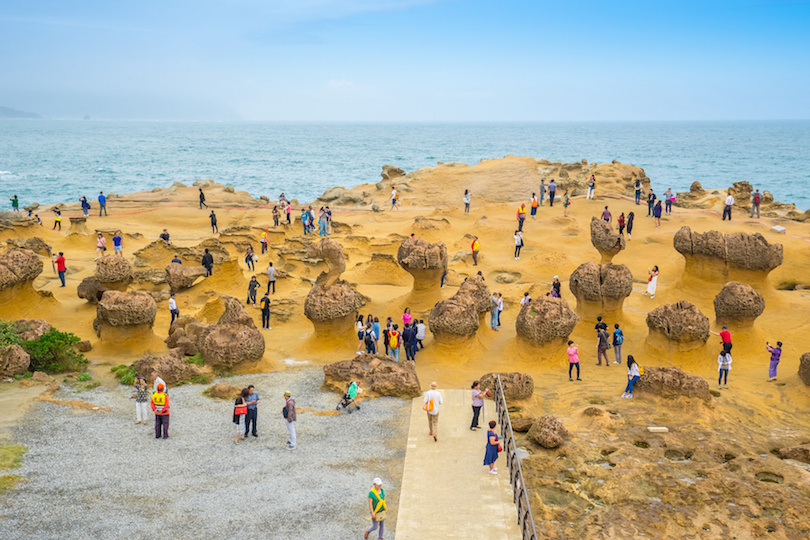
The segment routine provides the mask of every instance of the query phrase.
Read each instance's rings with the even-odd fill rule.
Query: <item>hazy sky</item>
[[[333,121],[476,121],[810,119],[810,1],[638,1],[350,0],[114,1],[0,0],[0,104],[53,117],[220,119]]]

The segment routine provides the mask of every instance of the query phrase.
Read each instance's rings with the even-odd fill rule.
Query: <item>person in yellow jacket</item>
[[[161,432],[164,439],[169,438],[168,432],[169,426],[169,397],[165,392],[165,386],[162,384],[157,384],[157,391],[153,393],[151,400],[151,407],[155,414],[155,438],[161,438]]]
[[[378,477],[373,480],[373,486],[368,496],[368,501],[371,517],[372,524],[366,530],[363,538],[368,539],[370,533],[378,529],[378,539],[383,540],[385,520],[387,516],[387,508],[385,491],[382,487],[382,480]]]
[[[536,215],[538,206],[538,201],[537,197],[535,193],[532,193],[531,206],[531,215],[533,219],[536,219]]]
[[[521,203],[521,204],[517,212],[518,228],[519,231],[522,231],[526,216],[526,207],[525,203]]]
[[[480,244],[477,236],[473,236],[473,241],[471,246],[472,256],[474,262],[474,266],[477,266],[479,260],[477,259],[480,248]]]
[[[267,250],[268,244],[267,234],[268,230],[266,227],[263,232],[262,232],[260,236],[261,250],[261,254],[265,254]],[[277,222],[277,215],[274,216]]]

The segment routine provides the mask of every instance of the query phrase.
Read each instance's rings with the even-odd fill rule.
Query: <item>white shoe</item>
[[[490,474],[496,475],[498,474],[497,470],[491,469],[489,471]]]

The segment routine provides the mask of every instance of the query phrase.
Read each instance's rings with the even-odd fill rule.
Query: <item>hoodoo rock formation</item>
[[[5,347],[0,347],[0,377],[13,377],[21,375],[28,371],[30,363],[30,355],[18,345],[13,344]]]
[[[600,252],[603,264],[612,261],[613,257],[626,247],[626,242],[624,236],[616,233],[608,223],[596,217],[593,217],[590,224],[590,229],[591,241],[594,247]]]
[[[481,277],[476,275],[466,280],[459,288],[455,295],[445,300],[438,302],[432,309],[428,317],[428,325],[435,338],[440,341],[451,341],[455,339],[472,337],[479,328],[479,314],[489,310],[491,293]]]
[[[674,235],[673,242],[674,248],[686,258],[686,272],[704,273],[713,277],[719,274],[727,277],[730,270],[741,270],[768,273],[783,263],[783,246],[779,244],[771,244],[760,234],[734,233],[724,235],[716,230],[703,233],[693,232],[688,226],[684,226]]]
[[[306,256],[312,259],[322,259],[327,263],[329,270],[320,274],[316,280],[304,302],[304,314],[315,326],[316,332],[341,332],[351,327],[357,317],[357,312],[366,302],[366,298],[345,281],[339,280],[340,275],[345,269],[345,259],[341,245],[332,239],[324,239],[307,247]]]
[[[765,308],[765,301],[762,295],[749,285],[731,281],[726,284],[713,300],[716,320],[723,323],[730,322],[749,324],[762,314]]]
[[[610,263],[598,265],[592,262],[588,262],[579,266],[571,275],[569,281],[569,288],[577,300],[578,305],[581,309],[592,307],[600,311],[618,311],[622,309],[624,301],[632,292],[633,277],[628,267],[624,265],[617,265]]]
[[[84,278],[77,288],[77,294],[79,298],[85,299],[92,304],[96,304],[102,299],[103,294],[109,289],[101,283],[95,276],[89,276],[91,277]]]
[[[40,258],[31,250],[20,248],[13,248],[4,254],[0,255],[0,292],[4,292],[9,291],[11,294],[21,286],[29,285],[43,271],[43,264]]]
[[[458,293],[470,298],[474,306],[477,313],[484,313],[489,311],[491,306],[491,293],[483,278],[483,277],[476,275],[465,280],[459,288]]]
[[[130,264],[123,256],[115,255],[107,255],[100,258],[97,262],[94,276],[100,283],[109,288],[113,288],[119,290],[125,290],[132,277],[132,269]]]
[[[526,399],[532,397],[534,390],[534,382],[531,374],[515,372],[508,373],[502,372],[498,373],[492,372],[481,376],[479,380],[481,389],[489,389],[494,393],[496,377],[500,376],[503,386],[504,396],[508,403],[514,400]]]
[[[579,320],[579,316],[569,308],[567,303],[563,298],[542,297],[522,307],[516,319],[516,329],[518,337],[536,346],[541,346],[556,340],[565,340],[571,333]]]
[[[414,362],[396,362],[383,355],[372,355],[364,353],[351,359],[330,364],[324,366],[324,389],[337,392],[343,394],[353,380],[364,390],[364,397],[386,396],[410,399],[421,395],[421,390]]]
[[[102,340],[109,339],[116,339],[122,337],[130,337],[134,331],[151,330],[157,313],[157,306],[152,296],[148,293],[139,291],[131,292],[124,292],[113,290],[105,291],[97,307],[97,334]]]
[[[447,249],[443,242],[431,243],[422,238],[409,237],[402,241],[397,254],[397,260],[401,267],[411,274],[414,279],[414,290],[425,290],[439,287],[442,276],[447,269],[448,265]]]
[[[675,399],[681,397],[698,398],[707,402],[711,400],[708,382],[701,377],[688,375],[679,368],[675,367],[651,367],[646,367],[644,375],[637,381],[634,387],[634,392],[667,399]]]
[[[677,344],[680,350],[689,350],[702,346],[707,342],[710,332],[709,319],[701,312],[697,306],[687,301],[681,301],[674,304],[661,305],[647,315],[646,320],[649,331],[649,337],[655,340],[658,336],[662,337],[668,342]]]
[[[204,280],[207,272],[202,266],[193,266],[174,263],[169,263],[165,268],[166,276],[166,280],[172,292],[178,292],[190,288],[195,284]]]

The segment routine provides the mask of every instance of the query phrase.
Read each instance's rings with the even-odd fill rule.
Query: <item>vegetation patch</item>
[[[74,371],[83,371],[89,362],[81,353],[76,350],[76,346],[79,342],[80,338],[71,333],[61,332],[55,329],[51,329],[36,340],[22,342],[21,346],[31,357],[30,371],[42,371],[48,373],[58,373]]]
[[[134,384],[136,373],[134,365],[130,366],[124,364],[120,364],[122,365],[115,366],[111,368],[111,372],[115,374],[116,378],[118,378],[121,383],[128,386]]]
[[[213,375],[209,373],[198,374],[193,376],[189,381],[193,384],[209,384],[213,379]]]
[[[200,353],[196,353],[196,354],[186,359],[188,363],[197,365],[201,366],[205,365],[202,357]]]
[[[79,374],[76,378],[77,381],[86,382],[86,381],[90,381],[92,378],[90,374],[86,372],[84,372]]]
[[[23,455],[27,452],[28,448],[23,445],[0,445],[0,471],[4,472],[14,468],[18,468],[21,464]],[[4,492],[16,486],[18,482],[25,479],[17,475],[10,474],[8,475],[0,475],[0,493]]]

